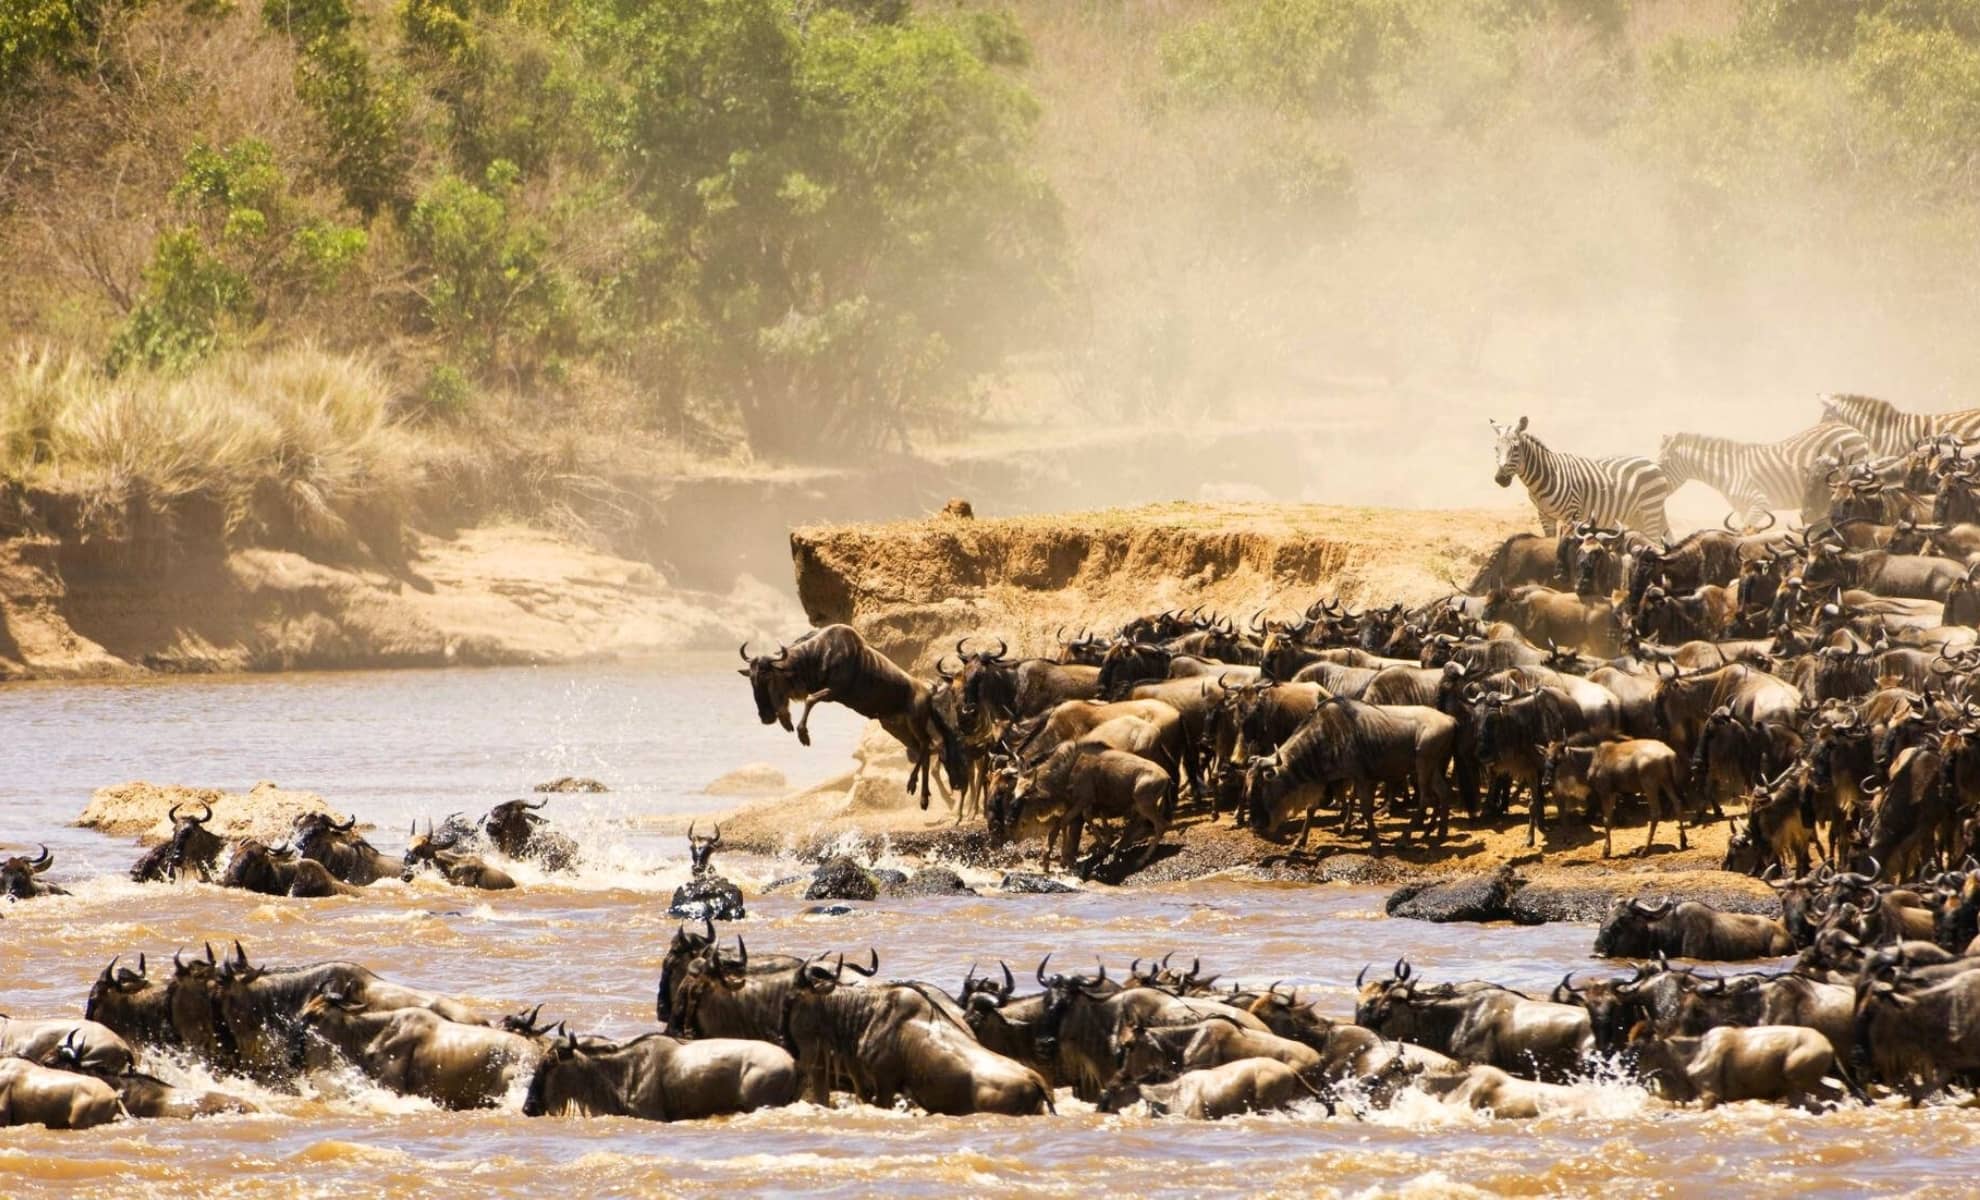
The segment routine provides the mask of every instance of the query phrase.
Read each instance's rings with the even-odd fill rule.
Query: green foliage
[[[287,35],[299,46],[306,46],[322,38],[342,38],[353,24],[353,15],[347,0],[263,0],[262,11],[263,19],[269,28]]]
[[[1804,54],[1843,56],[1854,48],[1859,27],[1871,21],[1911,32],[1947,31],[1968,39],[1980,37],[1980,0],[1745,0],[1741,16],[1745,32],[1765,44],[1784,47]]]
[[[1029,65],[1031,58],[1031,47],[1015,17],[1008,9],[981,9],[973,8],[955,13],[953,19],[955,31],[974,56],[986,63],[997,66],[1021,67]]]
[[[1293,111],[1319,112],[1363,109],[1372,100],[1379,76],[1399,64],[1415,44],[1419,32],[1404,0],[1247,0],[1230,11],[1185,27],[1163,39],[1161,54],[1165,72],[1182,93],[1205,99],[1243,99]]]
[[[294,197],[269,145],[257,139],[244,139],[219,150],[199,143],[186,155],[183,174],[169,194],[189,220],[160,238],[145,272],[143,293],[110,351],[107,364],[114,372],[132,364],[179,369],[215,351],[231,328],[261,319],[271,307],[290,308],[311,294],[332,289],[364,254],[368,240],[363,230],[342,226],[313,215]]]
[[[406,191],[412,156],[403,127],[408,100],[396,80],[376,76],[363,49],[341,37],[327,34],[309,42],[297,64],[296,93],[318,118],[325,174],[341,188],[347,201],[367,217],[402,200]]]
[[[419,392],[419,401],[422,408],[428,415],[438,419],[456,419],[466,413],[472,401],[473,388],[465,374],[451,363],[440,363],[433,368]]]
[[[400,10],[400,21],[406,44],[413,50],[456,60],[467,54],[476,44],[472,10],[469,0],[405,0]]]
[[[211,252],[194,228],[180,228],[162,236],[144,273],[144,294],[109,351],[106,367],[114,374],[134,365],[182,369],[218,348],[225,325],[251,316],[253,295],[245,279]]]
[[[699,0],[595,16],[593,45],[616,47],[627,85],[606,134],[636,198],[661,230],[693,253],[671,269],[674,297],[659,320],[672,344],[695,365],[682,376],[709,396],[731,397],[753,445],[783,453],[902,439],[908,426],[969,397],[973,381],[998,364],[1048,299],[1059,216],[1049,191],[1024,162],[1037,112],[1027,93],[990,69],[949,23],[863,21],[837,11],[812,12],[801,35],[777,0]]]
[[[442,336],[456,359],[480,362],[487,374],[505,369],[532,373],[544,355],[573,348],[577,332],[568,283],[546,258],[548,236],[538,224],[514,213],[510,202],[517,177],[515,165],[500,160],[490,167],[485,188],[476,186],[456,176],[443,176],[412,207],[407,226],[412,245],[430,273],[421,291],[423,316]]]
[[[1852,89],[1888,122],[1913,156],[1919,173],[1969,187],[1980,146],[1980,46],[1943,27],[1927,29],[1909,28],[1885,17],[1863,21],[1847,69]]]
[[[17,86],[36,65],[45,64],[61,67],[73,64],[79,51],[96,35],[109,11],[115,7],[114,0],[8,0],[0,5],[0,96]]]

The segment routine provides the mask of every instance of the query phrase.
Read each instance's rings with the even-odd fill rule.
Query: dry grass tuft
[[[224,355],[183,376],[131,373],[112,379],[71,353],[23,349],[0,377],[0,479],[24,490],[77,497],[85,513],[114,514],[136,502],[162,514],[197,496],[219,505],[229,537],[250,540],[291,531],[332,546],[362,539],[351,529],[355,513],[388,514],[402,520],[416,498],[423,471],[424,436],[392,417],[387,386],[374,365],[363,357],[338,355],[303,345],[273,353]]]

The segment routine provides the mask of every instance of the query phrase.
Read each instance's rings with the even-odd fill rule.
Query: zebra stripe
[[[1555,535],[1562,526],[1585,520],[1600,526],[1630,529],[1658,539],[1669,533],[1665,507],[1672,486],[1656,463],[1639,456],[1593,458],[1551,450],[1526,430],[1524,417],[1517,427],[1498,427],[1499,483],[1506,487],[1514,476],[1524,481],[1538,513],[1544,534]]]
[[[1967,442],[1980,441],[1980,408],[1941,413],[1912,413],[1901,410],[1887,401],[1861,395],[1833,394],[1822,397],[1824,420],[1844,422],[1862,432],[1878,457],[1889,457],[1908,453],[1924,438],[1952,434]]]
[[[1674,488],[1692,480],[1702,481],[1720,492],[1739,515],[1748,519],[1767,509],[1798,509],[1806,520],[1816,520],[1828,509],[1827,474],[1833,464],[1866,461],[1872,457],[1871,443],[1852,426],[1834,421],[1822,423],[1773,443],[1752,443],[1693,433],[1681,433],[1665,437],[1657,460]]]

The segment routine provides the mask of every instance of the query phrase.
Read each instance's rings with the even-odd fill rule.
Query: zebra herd
[[[1904,456],[1922,443],[1945,438],[1956,459],[1965,445],[1980,441],[1980,409],[1926,414],[1905,412],[1885,401],[1866,396],[1840,394],[1823,397],[1821,422],[1774,443],[1752,443],[1694,433],[1678,433],[1664,437],[1656,461],[1640,456],[1590,457],[1552,450],[1529,431],[1525,416],[1511,426],[1494,422],[1497,485],[1507,488],[1516,477],[1525,483],[1546,535],[1585,521],[1597,526],[1636,529],[1659,539],[1670,534],[1665,505],[1673,489],[1695,479],[1719,491],[1742,520],[1752,524],[1762,513],[1777,509],[1798,511],[1810,523],[1826,515],[1835,474],[1845,466],[1868,464],[1885,474],[1897,468]]]

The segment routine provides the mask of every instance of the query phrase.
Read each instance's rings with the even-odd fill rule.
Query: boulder
[[[97,789],[76,824],[116,836],[131,836],[148,845],[164,841],[172,834],[169,812],[175,805],[195,809],[210,805],[214,814],[206,826],[220,837],[231,839],[251,837],[274,845],[289,838],[296,818],[306,813],[328,813],[341,822],[346,816],[331,809],[318,793],[284,789],[269,781],[258,782],[248,793],[229,793],[217,790],[136,781]]]
[[[926,868],[901,881],[887,883],[882,890],[885,895],[893,897],[959,895],[973,895],[977,894],[953,870],[940,866]]]
[[[1508,865],[1488,874],[1463,876],[1445,880],[1405,884],[1390,896],[1384,910],[1392,917],[1441,923],[1512,921],[1511,902],[1524,883]]]
[[[847,900],[870,901],[878,898],[879,882],[874,875],[847,858],[839,857],[828,861],[816,870],[802,897],[807,900]]]
[[[746,915],[743,896],[734,883],[720,876],[706,875],[689,881],[677,888],[673,894],[668,911],[668,916],[691,921],[730,921],[744,919]]]
[[[1020,894],[1058,894],[1075,892],[1079,889],[1051,877],[1029,872],[1007,872],[998,886],[1001,891]]]
[[[788,780],[782,771],[771,765],[761,763],[748,765],[723,775],[712,781],[704,789],[704,794],[716,796],[738,796],[783,794],[789,790]]]

